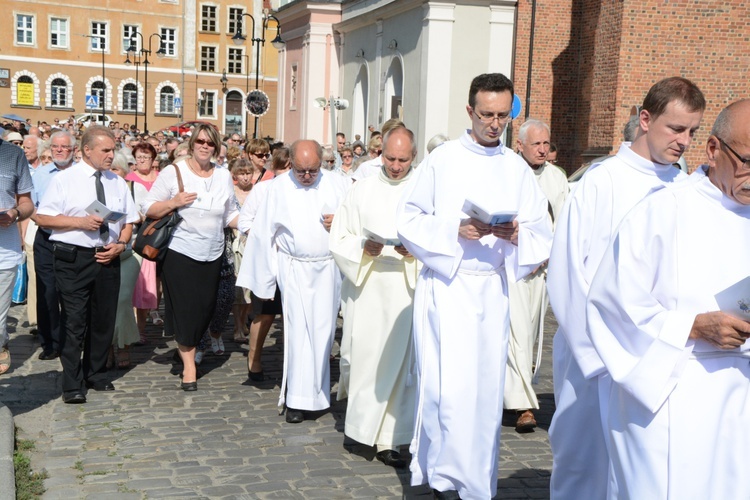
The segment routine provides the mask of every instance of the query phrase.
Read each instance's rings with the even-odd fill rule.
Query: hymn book
[[[750,276],[748,276],[720,292],[714,296],[721,311],[746,321],[750,321]]]
[[[486,224],[493,226],[505,223],[512,222],[517,217],[517,211],[510,210],[494,211],[490,211],[473,201],[466,199],[462,209],[465,214]]]

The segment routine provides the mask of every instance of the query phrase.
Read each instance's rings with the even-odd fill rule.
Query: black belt
[[[53,241],[53,243],[60,244],[70,247],[74,247],[80,252],[91,254],[93,254],[106,251],[106,248],[104,246],[88,247],[80,246],[67,243]]]

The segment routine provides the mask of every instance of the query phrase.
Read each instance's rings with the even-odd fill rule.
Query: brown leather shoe
[[[519,433],[525,433],[532,432],[537,425],[533,412],[530,410],[526,410],[517,412],[519,416],[517,420],[515,430]]]

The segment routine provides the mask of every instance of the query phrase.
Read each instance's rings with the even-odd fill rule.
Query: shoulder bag
[[[147,217],[140,226],[133,246],[133,250],[147,260],[158,262],[163,259],[175,228],[179,224],[182,219],[177,210],[174,210],[163,217],[157,219]],[[175,164],[174,166],[178,184],[178,193],[184,192],[184,187],[179,167]]]

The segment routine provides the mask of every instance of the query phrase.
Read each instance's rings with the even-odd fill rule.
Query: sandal
[[[223,341],[221,337],[217,338],[211,337],[211,344],[212,350],[216,355],[220,355],[224,354],[225,349],[224,346]]]
[[[6,373],[10,369],[11,365],[11,356],[9,350],[6,348],[2,348],[0,351],[0,375]]]
[[[160,316],[157,310],[151,310],[149,314],[152,321],[152,324],[156,326],[161,326],[165,325],[163,320]]]
[[[120,369],[125,369],[129,368],[131,364],[130,360],[129,351],[126,347],[123,349],[119,349],[117,353],[117,367]]]
[[[248,344],[249,340],[247,336],[246,336],[241,332],[237,332],[236,334],[235,332],[233,339],[235,343],[240,344]]]

